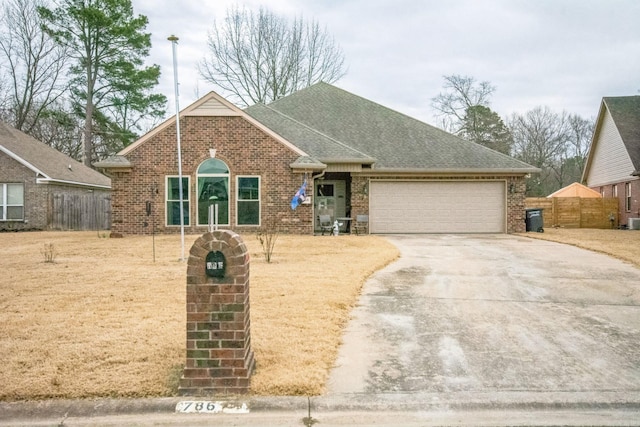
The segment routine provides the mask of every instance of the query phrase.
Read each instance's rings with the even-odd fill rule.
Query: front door
[[[345,217],[346,213],[346,181],[319,180],[314,183],[314,203],[316,222],[316,228],[320,226],[318,220],[319,215],[330,215],[332,221],[340,217]]]

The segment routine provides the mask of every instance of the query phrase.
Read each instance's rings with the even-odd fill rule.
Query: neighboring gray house
[[[626,96],[622,97],[604,97],[601,103],[589,152],[585,165],[582,180],[588,187],[597,191],[604,197],[613,197],[619,199],[619,213],[618,224],[625,225],[629,223],[629,218],[640,218],[640,96]]]
[[[110,226],[110,179],[103,175],[5,123],[0,122],[0,231],[7,231],[57,229],[104,229]]]

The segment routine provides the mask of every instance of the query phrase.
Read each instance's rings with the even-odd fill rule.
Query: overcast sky
[[[514,112],[523,113],[537,106],[547,106],[556,112],[567,111],[587,118],[596,117],[602,96],[640,95],[640,0],[271,0],[267,1],[253,0],[132,0],[134,13],[148,16],[153,46],[149,60],[161,66],[163,74],[159,90],[168,97],[172,112],[175,105],[171,43],[166,38],[172,34],[178,35],[177,59],[181,109],[215,88],[197,75],[196,66],[206,52],[206,38],[214,20],[222,22],[230,5],[238,4],[257,10],[262,4],[273,12],[291,17],[302,16],[307,19],[316,19],[336,40],[343,50],[348,68],[347,75],[334,84],[341,88],[431,124],[436,124],[430,100],[443,90],[443,76],[455,74],[471,76],[478,81],[488,81],[497,88],[490,107],[504,118]]]

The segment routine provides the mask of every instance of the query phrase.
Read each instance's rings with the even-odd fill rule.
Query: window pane
[[[259,200],[259,190],[258,183],[259,181],[257,177],[242,177],[238,179],[238,200]]]
[[[23,207],[21,206],[10,206],[8,207],[7,208],[7,220],[19,220],[23,219]]]
[[[259,225],[260,217],[259,219],[260,212],[259,205],[259,201],[238,201],[238,225]]]
[[[216,159],[209,159],[202,164],[198,169],[198,174],[228,174],[229,170],[227,166],[223,161]]]
[[[178,177],[168,177],[168,200],[180,200],[179,189],[178,183],[179,179]],[[188,177],[182,177],[183,187],[183,200],[189,200],[188,183]]]
[[[7,184],[7,201],[9,205],[23,205],[23,184]]]
[[[323,197],[333,197],[334,195],[334,185],[332,184],[321,184],[317,186],[317,192],[316,196]]]
[[[229,181],[228,177],[198,177],[198,225],[208,225],[208,218],[209,206],[218,204],[218,225],[229,225],[229,206],[228,208],[229,196],[228,188],[229,186]]]
[[[4,184],[0,184],[0,204],[3,203],[4,203]],[[1,219],[1,215],[0,217]]]
[[[180,207],[180,201],[167,201],[167,225],[180,225],[180,219],[179,215]],[[183,200],[184,224],[185,226],[189,225],[189,202]]]

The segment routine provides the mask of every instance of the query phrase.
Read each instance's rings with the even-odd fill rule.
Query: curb
[[[341,394],[310,397],[303,396],[257,397],[226,396],[221,398],[203,397],[131,398],[115,398],[64,400],[60,399],[36,401],[0,402],[0,421],[53,418],[78,417],[94,417],[131,414],[175,413],[178,402],[191,401],[215,401],[231,407],[245,404],[251,412],[288,411],[306,411],[310,408],[317,413],[330,412],[367,411],[372,412],[456,410],[460,411],[489,410],[613,410],[640,411],[640,392],[484,392],[377,394]]]

